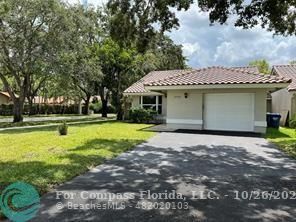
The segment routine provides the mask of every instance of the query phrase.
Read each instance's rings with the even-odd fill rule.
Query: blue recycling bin
[[[280,123],[281,115],[278,113],[267,113],[266,119],[267,121],[267,126],[269,127],[276,128],[278,129],[280,125]]]

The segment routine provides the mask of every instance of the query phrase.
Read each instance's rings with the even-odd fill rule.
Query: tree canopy
[[[123,38],[134,34],[135,33],[142,33],[139,35],[149,37],[153,32],[153,23],[159,23],[161,31],[171,30],[174,27],[178,27],[179,25],[178,19],[175,14],[173,8],[179,10],[186,10],[193,4],[198,4],[199,8],[203,11],[209,12],[209,20],[212,24],[216,22],[221,24],[225,24],[233,14],[235,21],[235,26],[242,27],[246,29],[251,28],[258,25],[276,34],[287,35],[296,35],[296,26],[295,22],[296,18],[296,4],[295,0],[276,1],[277,0],[252,0],[248,1],[236,0],[222,0],[218,1],[214,0],[198,0],[197,3],[193,0],[177,0],[149,1],[136,0],[132,1],[126,0],[109,0],[108,7],[111,9],[113,14],[120,14],[121,16],[115,18],[115,22],[119,21],[123,24],[129,24],[133,29],[124,30],[120,31]],[[145,37],[143,41],[147,40]]]
[[[26,99],[30,103],[40,90],[55,94],[71,92],[76,92],[74,96],[84,100],[87,107],[90,97],[98,93],[101,97],[103,106],[103,115],[106,115],[107,104],[110,99],[115,106],[118,113],[118,119],[122,118],[123,90],[135,81],[152,70],[186,69],[186,59],[182,54],[182,46],[174,43],[165,33],[180,25],[175,10],[188,10],[192,4],[197,4],[201,10],[209,12],[209,23],[226,23],[233,14],[235,21],[235,25],[244,28],[250,28],[259,25],[276,34],[287,35],[295,35],[295,0],[280,1],[268,0],[252,0],[248,1],[234,0],[223,0],[219,1],[207,0],[164,0],[160,1],[144,0],[109,0],[106,7],[97,7],[65,4],[63,0],[1,0],[0,5],[0,79],[5,89],[9,92],[14,104],[14,122],[22,121],[23,107]],[[250,65],[256,65],[262,73],[269,73],[269,63],[265,60],[250,61]],[[62,85],[63,89],[59,89]]]
[[[22,117],[23,105],[26,97],[33,91],[49,76],[53,73],[52,68],[56,62],[57,54],[64,41],[64,34],[68,27],[64,5],[60,2],[56,0],[49,1],[39,0],[3,0],[0,4],[0,76],[5,88],[9,92],[14,104],[14,122],[22,121]]]
[[[260,59],[262,60],[256,60],[249,62],[249,65],[252,66],[256,66],[258,69],[260,73],[266,74],[270,74],[270,72],[271,72],[269,63],[264,59]]]
[[[137,0],[132,1],[128,0],[109,0],[107,5],[110,15],[110,36],[115,40],[125,46],[135,44],[140,52],[145,52],[150,41],[157,33],[156,25],[159,27],[159,32],[163,33],[179,26],[178,20],[171,8],[177,8],[178,10],[185,9],[185,10],[189,9],[190,5],[193,1],[189,0],[176,1],[176,0],[149,1]]]
[[[242,27],[248,29],[258,25],[262,27],[267,29],[268,31],[272,31],[276,34],[287,35],[296,35],[296,26],[295,22],[296,18],[296,9],[295,11],[296,4],[295,0],[276,1],[274,0],[252,0],[248,1],[236,0],[223,0],[219,1],[209,0],[198,0],[198,4],[201,9],[209,12],[209,18],[211,23],[218,22],[222,24],[226,23],[231,15],[236,15],[235,27],[236,26]]]

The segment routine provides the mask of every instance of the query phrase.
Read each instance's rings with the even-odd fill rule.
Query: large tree
[[[61,67],[65,76],[69,76],[74,85],[80,92],[85,105],[84,114],[89,114],[89,108],[91,96],[96,95],[96,88],[97,84],[101,79],[101,70],[99,58],[97,53],[101,37],[101,33],[98,14],[94,7],[84,7],[80,5],[75,5],[70,8],[69,15],[72,21],[66,47],[66,50],[62,51],[60,68]]]
[[[63,42],[64,33],[67,29],[67,17],[62,3],[57,0],[2,0],[0,4],[0,78],[11,97],[14,105],[13,113],[14,115],[13,122],[19,122],[23,119],[22,115],[25,99],[36,83],[39,79],[50,74],[50,70],[55,64],[58,52]]]
[[[108,100],[111,94],[113,99],[112,101],[116,108],[117,114],[117,119],[122,119],[123,114],[122,105],[122,96],[123,91],[129,84],[137,79],[135,71],[135,64],[137,64],[138,55],[136,50],[132,48],[124,48],[110,38],[108,38],[102,42],[98,52],[100,59],[102,71],[104,75],[103,80],[99,85],[99,91],[102,102],[102,114],[105,118],[106,115]]]
[[[178,45],[173,42],[169,37],[160,33],[158,33],[151,41],[147,51],[146,54],[152,53],[153,54],[155,58],[155,62],[154,63],[156,67],[156,70],[168,70],[179,69],[183,69],[187,68],[186,63],[186,58],[183,56],[182,45]]]
[[[170,4],[170,1],[164,1],[161,3],[157,1],[142,1],[138,0],[134,1],[124,0],[109,0],[106,10],[102,14],[102,20],[104,24],[104,30],[111,37],[102,46],[100,53],[102,65],[102,71],[104,75],[104,81],[100,88],[101,96],[105,97],[110,95],[108,89],[112,91],[112,101],[116,108],[118,115],[118,119],[122,119],[122,114],[123,90],[140,77],[149,71],[157,69],[178,69],[185,67],[185,59],[182,55],[182,51],[181,46],[175,45],[172,40],[164,36],[164,32],[178,26],[170,7],[177,7],[180,9],[187,9],[191,4],[180,1]],[[103,105],[103,111],[106,104],[106,100],[102,99]]]
[[[46,81],[51,78],[53,78],[55,74],[53,74],[53,72],[49,70],[43,69],[43,65],[41,64],[37,66],[41,69],[38,71],[36,70],[30,77],[30,83],[28,87],[27,95],[26,96],[29,107],[29,115],[32,115],[33,113],[33,105],[34,99],[38,94],[43,87],[45,87]]]

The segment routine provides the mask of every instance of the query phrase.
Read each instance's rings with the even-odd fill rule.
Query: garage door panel
[[[205,107],[204,111],[205,119],[205,123],[204,128],[210,130],[222,130],[245,131],[253,131],[254,113],[254,94],[250,93],[237,93],[233,94],[205,94]]]

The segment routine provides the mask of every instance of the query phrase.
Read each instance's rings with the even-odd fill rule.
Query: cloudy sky
[[[272,64],[285,64],[292,60],[296,60],[296,36],[289,37],[275,36],[271,33],[264,30],[258,27],[250,30],[243,30],[240,28],[234,27],[230,20],[227,25],[222,26],[218,24],[210,27],[207,13],[201,12],[195,3],[188,11],[182,11],[176,13],[180,21],[180,29],[171,31],[168,35],[178,44],[182,44],[184,54],[188,60],[188,65],[192,67],[200,67],[216,65],[231,66],[240,66],[247,65],[251,60],[260,59],[266,59]],[[88,3],[98,5],[107,0],[88,0]],[[77,0],[67,0],[70,2],[77,2]]]

